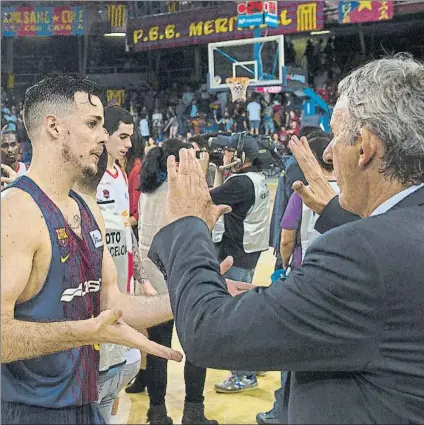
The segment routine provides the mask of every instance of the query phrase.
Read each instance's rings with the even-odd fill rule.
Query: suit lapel
[[[409,195],[401,201],[391,208],[393,210],[401,208],[405,208],[409,207],[418,206],[424,205],[424,187],[423,187]]]

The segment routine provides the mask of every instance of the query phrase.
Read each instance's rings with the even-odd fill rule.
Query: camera
[[[206,134],[202,136],[207,139],[207,147],[208,151],[216,151],[221,152],[221,158],[223,155],[224,151],[229,149],[235,151],[235,157],[242,161],[246,158],[252,161],[253,165],[257,166],[259,170],[268,170],[272,168],[281,166],[281,160],[270,137],[266,136],[255,135],[245,132],[240,133],[214,134]]]

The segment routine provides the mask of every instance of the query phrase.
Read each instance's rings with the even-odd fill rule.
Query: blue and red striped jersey
[[[46,223],[50,236],[52,255],[47,277],[41,290],[31,300],[15,305],[15,316],[16,320],[39,322],[55,322],[85,320],[100,315],[100,297],[102,282],[103,239],[100,230],[93,215],[84,200],[72,190],[69,195],[77,202],[81,216],[82,238],[75,234],[58,208],[30,177],[23,176],[10,186],[27,192],[39,207]],[[18,361],[2,365],[1,375],[2,379],[2,400],[52,408],[60,408],[81,405],[97,401],[98,397],[97,386],[99,359],[98,347],[90,346],[81,347],[27,360]]]

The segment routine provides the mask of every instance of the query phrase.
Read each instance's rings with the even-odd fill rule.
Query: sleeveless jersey
[[[10,186],[18,188],[28,193],[34,200],[40,209],[49,232],[52,254],[49,270],[42,289],[31,299],[15,306],[15,316],[17,320],[37,322],[53,322],[85,320],[99,315],[103,248],[103,242],[101,233],[91,212],[82,198],[73,191],[68,195],[77,202],[81,214],[82,238],[75,234],[68,224],[61,212],[40,188],[29,177],[23,176]],[[2,386],[1,397],[3,401],[21,403],[50,408],[62,408],[82,405],[94,402],[98,399],[97,381],[99,356],[98,347],[83,346],[41,357],[2,364],[1,373]]]
[[[26,175],[28,169],[28,165],[22,162],[18,162],[18,167],[16,171],[16,172],[20,178],[20,176]]]
[[[116,266],[118,281],[118,286],[121,292],[125,293],[127,289],[128,275],[128,264],[126,238],[126,229],[123,221],[115,206],[115,201],[109,201],[97,202],[104,220],[106,233],[105,237],[107,246]],[[100,361],[99,370],[102,372],[106,371],[111,367],[125,362],[125,354],[128,347],[110,343],[100,344]]]
[[[125,227],[125,234],[128,268],[128,274],[127,287],[125,292],[130,293],[134,293],[134,287],[132,245],[132,241],[129,210],[130,210],[128,184],[126,176],[118,165],[114,164],[114,169],[115,173],[111,173],[108,169],[104,174],[97,188],[97,202],[102,210],[102,204],[106,202],[114,201],[116,212],[123,220]]]

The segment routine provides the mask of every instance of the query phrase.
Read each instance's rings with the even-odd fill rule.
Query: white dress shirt
[[[384,202],[372,212],[371,216],[373,216],[385,213],[390,210],[390,209],[401,201],[408,196],[423,187],[424,187],[424,183],[421,184],[412,186],[398,193],[390,198]]]

